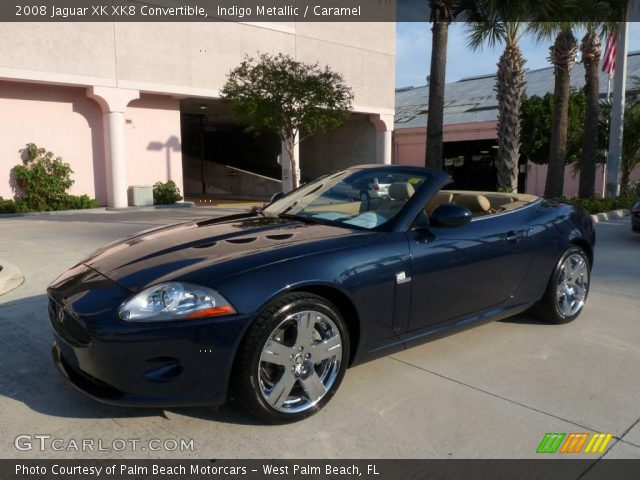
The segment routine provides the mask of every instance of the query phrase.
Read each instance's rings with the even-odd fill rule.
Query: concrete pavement
[[[0,297],[0,455],[4,458],[58,457],[63,458],[101,457],[316,458],[532,458],[545,432],[610,432],[614,434],[605,458],[640,458],[640,328],[640,235],[631,233],[628,218],[597,224],[598,242],[590,296],[582,316],[572,324],[557,326],[543,324],[525,316],[490,324],[350,369],[337,395],[320,414],[297,424],[273,427],[259,424],[233,404],[216,410],[205,408],[167,410],[120,408],[103,405],[83,396],[65,383],[53,366],[50,356],[51,337],[44,289],[53,278],[99,246],[139,230],[200,215],[230,214],[234,209],[198,208],[175,211],[81,213],[74,215],[0,219],[0,256],[17,265],[25,275],[25,284]],[[13,445],[17,435],[43,433],[65,440],[100,439],[110,447],[114,439],[168,439],[194,439],[194,450],[161,452],[134,450],[94,452],[18,450]]]

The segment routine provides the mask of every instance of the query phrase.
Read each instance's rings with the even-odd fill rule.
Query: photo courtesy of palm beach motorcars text
[[[188,478],[197,480],[211,478],[309,478],[334,478],[338,479],[363,478],[381,478],[375,464],[360,462],[356,464],[321,462],[289,462],[288,464],[250,461],[241,464],[237,462],[224,462],[228,464],[191,462],[187,463],[174,462],[156,463],[152,461],[138,462],[114,462],[106,461],[93,465],[89,464],[79,465],[72,462],[60,462],[52,461],[45,465],[31,466],[19,463],[15,467],[16,478],[55,478],[59,479],[76,478],[144,478],[163,479]]]

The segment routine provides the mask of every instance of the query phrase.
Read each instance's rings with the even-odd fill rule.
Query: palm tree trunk
[[[582,154],[580,168],[579,197],[584,198],[593,197],[595,193],[596,158],[598,145],[599,125],[599,65],[601,40],[599,35],[593,29],[589,29],[582,40],[581,48],[583,61],[585,69],[585,86],[586,108]]]
[[[567,149],[568,113],[570,90],[570,70],[573,65],[577,51],[577,41],[570,30],[562,30],[557,35],[555,44],[551,48],[551,60],[554,65],[555,82],[554,89],[554,106],[553,110],[549,158],[545,189],[545,195],[551,197],[561,197],[563,193],[564,177]]]
[[[628,193],[630,180],[630,169],[627,163],[623,160],[621,163],[621,176],[620,191],[620,195],[625,195]]]
[[[520,153],[521,107],[524,90],[524,59],[521,51],[517,44],[513,44],[506,47],[498,63],[498,69],[496,85],[498,104],[498,123],[497,127],[498,147],[496,162],[498,185],[501,191],[517,192],[518,184],[518,164]]]
[[[445,88],[446,60],[449,22],[445,21],[433,21],[432,26],[432,51],[430,71],[427,128],[427,143],[425,165],[430,168],[437,169],[442,169],[443,163],[443,135]]]

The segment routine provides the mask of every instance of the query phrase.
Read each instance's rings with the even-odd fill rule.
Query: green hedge
[[[624,209],[631,209],[636,203],[640,201],[640,194],[638,191],[637,187],[631,189],[625,194],[614,199],[606,198],[588,198],[584,199],[580,198],[571,198],[566,200],[575,205],[580,206],[592,214],[606,212],[613,210]]]
[[[0,198],[0,213],[15,213],[17,212],[17,208],[16,204],[14,200],[6,200],[1,197]]]

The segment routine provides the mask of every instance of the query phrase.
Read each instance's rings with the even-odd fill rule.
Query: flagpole
[[[606,190],[607,170],[607,166],[606,161],[602,166],[602,178],[601,197],[604,198],[606,197]],[[607,88],[606,99],[608,105],[611,100],[611,81],[612,77],[610,72],[607,76]],[[610,117],[607,120],[607,126],[610,127]]]
[[[615,73],[612,110],[610,128],[609,147],[606,166],[607,171],[606,186],[606,194],[608,198],[615,198],[619,195],[621,179],[621,159],[626,88],[627,64],[628,22],[620,22],[620,28],[618,34],[618,46],[616,54],[616,69]]]

